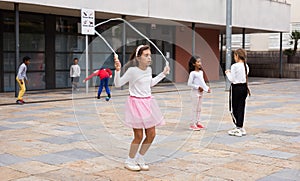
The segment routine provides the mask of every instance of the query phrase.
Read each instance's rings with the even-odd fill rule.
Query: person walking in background
[[[231,83],[230,98],[230,104],[229,106],[231,113],[233,121],[236,127],[232,130],[228,131],[229,135],[241,137],[241,136],[246,135],[246,130],[242,127],[244,126],[245,108],[246,101],[247,95],[251,95],[248,86],[248,78],[249,68],[247,64],[246,63],[246,51],[243,49],[238,49],[234,51],[234,57],[235,63],[231,66],[231,70],[226,70],[225,73]]]
[[[196,131],[201,129],[205,127],[200,123],[201,121],[201,113],[203,94],[204,91],[210,93],[211,91],[209,87],[206,84],[204,80],[204,72],[202,66],[201,60],[199,56],[192,56],[189,61],[189,72],[188,85],[192,88],[191,92],[192,106],[192,124],[190,125],[190,129]]]
[[[31,58],[27,56],[26,55],[23,59],[23,62],[19,67],[17,75],[16,80],[17,81],[19,86],[19,90],[18,97],[16,103],[19,104],[23,104],[25,103],[23,99],[23,97],[25,93],[26,89],[26,85],[27,83],[28,85],[28,79],[26,74],[27,72],[27,67],[30,63],[30,60]],[[26,83],[25,85],[25,81]]]
[[[73,90],[79,91],[78,86],[79,81],[80,77],[81,69],[80,71],[80,66],[78,64],[78,60],[79,62],[78,58],[74,58],[73,61],[73,65],[71,65],[70,70],[70,75],[71,79],[72,89]]]
[[[144,155],[150,147],[156,135],[156,127],[165,124],[163,117],[158,104],[151,94],[151,87],[154,86],[164,78],[168,74],[170,69],[169,66],[165,66],[164,70],[154,78],[152,78],[151,59],[151,51],[149,45],[141,45],[136,48],[136,50],[131,54],[129,62],[124,66],[126,69],[122,77],[120,75],[121,64],[116,55],[115,58],[115,69],[116,67],[114,82],[116,87],[120,87],[128,82],[129,82],[129,93],[130,95],[126,103],[125,110],[125,125],[133,129],[134,137],[131,143],[128,157],[125,162],[125,168],[134,171],[145,170],[149,170],[149,166],[144,162]],[[144,130],[146,136],[144,137]]]
[[[101,69],[97,70],[90,75],[86,78],[83,80],[83,84],[84,83],[90,79],[95,76],[98,76],[100,79],[100,84],[98,89],[97,98],[98,99],[100,99],[100,96],[102,92],[104,86],[107,94],[106,101],[109,101],[111,97],[111,95],[108,83],[110,78],[112,77],[112,71],[108,68],[99,68]]]

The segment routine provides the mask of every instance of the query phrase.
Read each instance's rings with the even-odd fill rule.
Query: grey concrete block
[[[69,150],[55,153],[55,154],[63,156],[70,158],[78,159],[82,160],[80,159],[85,159],[97,157],[103,156],[103,154],[97,152],[87,151],[89,150],[77,149],[72,149],[74,150]]]
[[[0,154],[0,164],[1,166],[5,166],[18,163],[23,162],[25,162],[29,160],[27,159],[13,155],[9,154]]]
[[[76,158],[68,157],[62,155],[51,153],[50,154],[46,154],[44,155],[38,156],[31,158],[32,160],[39,161],[44,163],[53,165],[57,165],[69,162],[75,161],[77,160]]]
[[[274,158],[287,159],[291,158],[292,157],[296,156],[296,154],[292,153],[285,152],[273,150],[257,149],[253,149],[255,150],[250,150],[245,153],[251,154],[265,156]]]

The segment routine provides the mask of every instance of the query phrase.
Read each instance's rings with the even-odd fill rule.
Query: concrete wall
[[[280,57],[280,52],[278,51],[259,51],[255,52],[248,52],[247,57],[247,62],[250,68],[250,71],[249,76],[254,77],[261,77],[278,78],[279,76],[280,71],[279,67]],[[288,57],[285,55],[283,55],[282,60],[283,75],[281,76],[284,78],[300,78],[300,55],[298,51],[298,53],[294,58],[293,56],[293,61],[288,60]]]
[[[175,46],[176,44],[175,51],[175,57],[176,61],[175,68],[175,82],[186,82],[188,79],[188,74],[189,76],[188,69],[188,62],[191,56],[192,48],[192,40],[191,31],[190,29],[186,30],[186,28],[176,27],[176,33]]]
[[[254,35],[250,35],[250,51],[268,51],[269,49],[269,34],[252,34]]]
[[[248,64],[250,68],[250,71],[249,76],[254,77],[262,77],[275,78],[279,78],[279,64]],[[283,68],[283,73],[282,78],[300,78],[300,64],[291,64],[285,63],[287,64],[283,64],[282,70]]]
[[[269,34],[263,33],[265,34],[250,34],[250,50],[253,51],[262,51],[275,50],[279,50],[280,44],[280,40],[279,35]],[[299,12],[300,4],[300,0],[287,0],[287,2],[291,4],[291,8],[290,25],[290,31],[292,31],[292,26],[296,24],[300,24],[300,10]],[[283,44],[283,49],[291,48],[294,46],[290,45],[289,46],[290,37],[289,39],[290,32],[286,32],[288,33],[283,33],[283,39],[282,46]],[[277,17],[280,18],[279,14],[276,18],[277,20]],[[275,19],[272,23],[277,21]]]
[[[292,4],[291,9],[291,21],[290,19],[291,23],[297,22],[300,23],[300,10],[299,12],[300,5],[300,1],[298,0],[290,0],[291,2],[291,6]]]
[[[211,81],[212,80],[219,80],[219,71],[220,65],[219,61],[220,57],[219,48],[219,31],[215,30],[199,28],[197,28],[196,31],[200,36],[196,36],[195,54],[200,56],[202,60],[203,67],[206,73],[207,79]]]
[[[276,30],[280,32],[288,32],[290,27],[289,23],[290,21],[290,12],[291,6],[286,4],[280,3],[274,1],[262,0],[233,0],[233,26],[251,28],[251,27],[265,30],[272,29]]]
[[[37,5],[57,7],[80,10],[82,8],[88,8],[93,9],[98,12],[103,12],[124,15],[144,17],[150,17],[197,23],[210,25],[225,26],[226,24],[226,0],[192,0],[188,1],[178,0],[133,0],[127,1],[121,0],[97,1],[75,0],[63,0],[65,1],[57,0],[6,0],[6,2],[15,2],[33,4]],[[266,0],[232,0],[233,4],[233,22],[232,20],[233,27],[241,27],[253,29],[260,29],[274,31],[289,31],[290,11],[290,5],[282,3]]]
[[[225,17],[226,11],[226,1],[222,0],[191,0],[187,1],[179,0],[149,0],[150,4],[149,9],[149,14],[151,17],[171,19],[175,20],[191,22],[200,23],[214,24],[219,25],[224,25],[226,21]],[[163,10],[162,7],[166,7]]]
[[[203,67],[206,73],[206,77],[208,81],[215,80],[219,80],[219,31],[200,28],[196,28],[195,45],[195,54],[201,57]],[[175,57],[176,61],[175,68],[175,82],[186,82],[188,78],[188,63],[190,58],[192,54],[192,42],[191,29],[177,27],[176,32],[176,40]]]

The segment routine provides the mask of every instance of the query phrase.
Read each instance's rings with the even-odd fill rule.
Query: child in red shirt
[[[100,99],[100,95],[101,95],[103,88],[104,85],[107,94],[106,101],[109,101],[111,97],[110,88],[109,90],[108,82],[110,77],[111,79],[112,75],[112,71],[108,68],[102,68],[98,70],[97,70],[92,74],[87,77],[82,81],[85,82],[95,76],[98,76],[100,79],[100,84],[98,90],[97,99]]]

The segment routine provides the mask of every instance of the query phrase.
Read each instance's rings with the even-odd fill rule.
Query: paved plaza
[[[253,95],[247,99],[245,128],[247,132],[247,136],[239,137],[228,136],[227,131],[234,127],[228,109],[228,92],[224,91],[224,82],[211,82],[212,93],[204,95],[202,111],[202,123],[206,128],[200,131],[192,131],[188,129],[191,119],[191,110],[190,89],[184,84],[160,84],[153,88],[153,93],[164,115],[166,124],[157,128],[157,136],[145,159],[150,165],[150,171],[131,172],[124,168],[124,161],[127,157],[129,145],[132,138],[132,131],[123,124],[124,117],[122,109],[128,94],[128,90],[112,88],[112,98],[108,103],[103,99],[95,99],[97,89],[90,87],[87,94],[83,86],[78,92],[72,92],[71,89],[57,90],[29,91],[25,94],[26,105],[16,105],[14,93],[0,93],[0,180],[36,181],[43,180],[55,181],[60,180],[138,181],[142,180],[159,181],[205,181],[214,180],[221,181],[225,180],[244,181],[248,180],[269,181],[292,181],[300,180],[300,79],[282,79],[250,78],[250,87]]]

